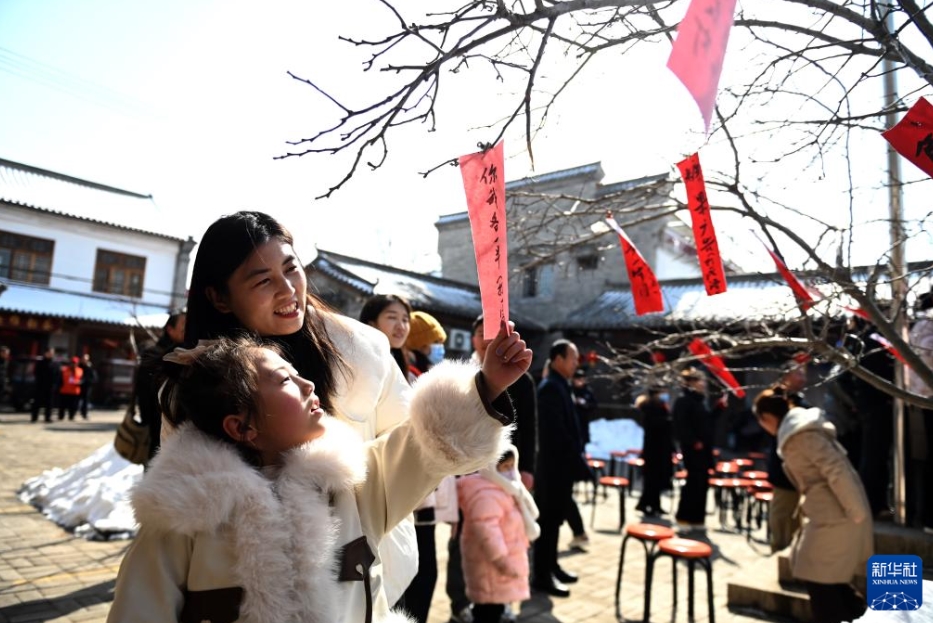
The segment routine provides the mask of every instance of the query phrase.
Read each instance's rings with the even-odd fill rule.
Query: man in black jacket
[[[52,403],[55,387],[60,377],[58,364],[54,360],[54,349],[48,348],[44,354],[43,359],[35,363],[35,377],[34,392],[31,415],[31,422],[38,422],[39,410],[44,407],[44,422],[51,422],[51,415]]]
[[[163,356],[184,342],[186,311],[180,310],[170,314],[169,318],[158,341],[152,346],[143,351],[135,382],[135,395],[138,407],[140,421],[150,428],[150,442],[149,461],[153,458],[160,446],[161,424],[161,410],[158,403],[159,380],[158,373],[161,368]]]
[[[705,375],[696,368],[691,367],[682,371],[681,376],[683,387],[683,393],[674,403],[672,415],[675,435],[681,451],[687,475],[686,482],[683,487],[676,515],[677,523],[687,529],[704,529],[709,481],[708,469],[713,466],[712,444],[713,440],[713,426],[712,417],[706,405],[706,391],[707,383]]]
[[[566,519],[568,507],[572,499],[573,482],[587,478],[590,470],[586,462],[582,432],[571,389],[571,381],[579,363],[579,351],[573,343],[567,340],[556,340],[549,351],[550,372],[538,387],[538,414],[540,451],[545,460],[538,460],[535,478],[535,498],[540,512],[539,521],[541,535],[534,545],[534,575],[533,588],[557,597],[568,597],[570,593],[566,585],[577,581],[577,575],[562,570],[557,561],[558,537],[560,525]]]

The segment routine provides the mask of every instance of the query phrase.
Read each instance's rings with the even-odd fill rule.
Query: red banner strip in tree
[[[900,121],[893,127],[881,134],[894,148],[900,154],[921,169],[929,176],[933,177],[933,105],[922,96]]]
[[[765,247],[775,264],[779,273],[792,290],[798,302],[804,310],[809,309],[815,302],[812,295],[807,289],[788,268],[778,255],[765,245]]]
[[[664,308],[660,286],[651,268],[629,238],[611,215],[606,220],[609,225],[618,235],[622,249],[628,275],[631,286],[636,314],[641,315],[654,312],[661,312]]]
[[[870,337],[880,344],[893,356],[907,367],[909,367],[909,365],[898,350],[893,345],[887,338],[876,332],[871,334]]]
[[[695,338],[688,346],[688,350],[694,355],[721,381],[739,398],[744,398],[746,394],[736,379],[726,366],[722,358],[714,354],[708,345],[701,338]]]
[[[459,161],[467,202],[484,317],[484,339],[489,340],[496,338],[501,323],[508,325],[509,313],[506,211],[503,145],[502,142],[485,151],[462,156]],[[499,322],[490,322],[493,318]]]
[[[695,153],[677,164],[685,184],[699,264],[702,272],[705,288],[708,295],[714,295],[726,292],[727,284],[707,196],[703,174],[698,155]]]

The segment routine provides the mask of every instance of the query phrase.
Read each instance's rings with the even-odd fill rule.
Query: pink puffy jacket
[[[529,541],[526,535],[522,515],[514,499],[500,487],[477,474],[460,478],[457,482],[460,507],[463,513],[463,527],[461,539],[462,563],[467,595],[472,602],[483,604],[503,604],[530,598],[528,554]]]

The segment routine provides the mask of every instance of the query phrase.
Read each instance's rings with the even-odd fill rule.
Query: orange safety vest
[[[81,383],[84,371],[80,367],[76,367],[73,372],[70,365],[62,366],[62,381],[59,393],[63,395],[79,396],[81,392]]]

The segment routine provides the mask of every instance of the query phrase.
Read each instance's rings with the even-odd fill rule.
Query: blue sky
[[[156,3],[120,0],[0,0],[0,157],[152,195],[161,213],[157,227],[168,233],[196,237],[219,215],[242,209],[262,209],[278,217],[295,232],[299,252],[308,259],[317,247],[417,269],[437,268],[434,222],[437,216],[465,209],[459,172],[447,166],[424,181],[417,172],[469,151],[495,134],[478,128],[502,118],[501,96],[524,85],[498,83],[482,68],[446,79],[437,132],[429,134],[416,127],[397,133],[385,168],[373,173],[364,170],[329,200],[313,200],[344,174],[345,158],[324,156],[274,161],[286,148],[285,141],[310,135],[336,120],[337,109],[313,90],[287,77],[287,70],[313,79],[350,105],[368,103],[392,77],[362,73],[360,51],[338,40],[338,35],[377,35],[392,26],[391,17],[377,2],[330,3],[307,0],[244,1],[166,0]],[[579,87],[570,91],[535,141],[536,173],[602,160],[607,183],[672,170],[674,163],[702,145],[702,123],[695,106],[665,66],[670,44],[660,44],[593,63]],[[532,172],[518,137],[506,135],[506,178],[516,179]],[[743,58],[727,54],[723,83]],[[821,213],[820,187],[795,189],[810,196]]]

